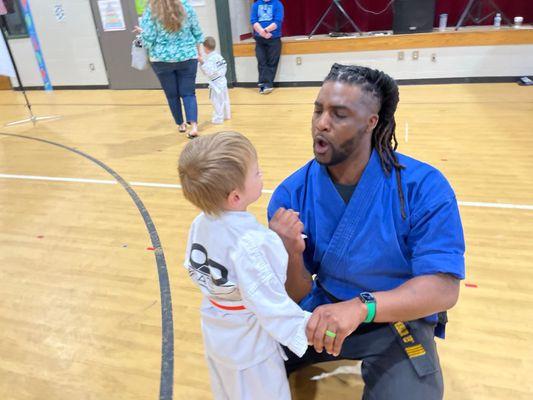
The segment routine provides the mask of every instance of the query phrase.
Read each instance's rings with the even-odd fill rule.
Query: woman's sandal
[[[179,132],[183,133],[186,132],[187,128],[186,124],[184,123],[178,126],[178,128]]]
[[[188,138],[191,139],[196,138],[198,135],[198,127],[196,122],[190,124],[192,129],[191,130],[187,135]]]

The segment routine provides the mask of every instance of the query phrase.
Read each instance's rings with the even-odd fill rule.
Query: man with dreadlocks
[[[433,167],[396,152],[395,113],[399,99],[398,88],[394,80],[383,72],[362,67],[334,64],[324,82],[315,101],[312,128],[314,159],[286,179],[275,191],[268,207],[270,227],[280,235],[290,256],[286,285],[288,293],[306,310],[313,311],[307,330],[308,342],[313,345],[301,360],[289,352],[288,373],[309,364],[340,359],[362,360],[362,376],[365,383],[363,399],[399,399],[422,400],[442,399],[443,381],[433,335],[444,337],[445,312],[456,304],[459,292],[459,280],[464,278],[464,238],[455,194],[443,175]],[[291,210],[298,211],[302,223],[288,223]],[[299,238],[302,233],[306,235],[305,250]]]

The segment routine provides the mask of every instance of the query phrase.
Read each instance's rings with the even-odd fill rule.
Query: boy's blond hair
[[[211,51],[215,50],[216,46],[216,42],[214,38],[210,36],[207,36],[204,41],[203,44],[204,47]]]
[[[222,212],[222,208],[230,193],[236,189],[244,189],[245,180],[251,162],[257,159],[256,150],[248,139],[240,133],[231,131],[225,131],[209,135],[199,136],[187,144],[179,157],[178,170],[183,191],[185,198],[207,214],[218,215]]]

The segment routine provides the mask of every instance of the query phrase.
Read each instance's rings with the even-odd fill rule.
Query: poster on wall
[[[206,5],[206,1],[204,0],[190,0],[190,4],[193,6],[204,6]]]
[[[65,20],[65,12],[62,4],[60,3],[58,3],[53,6],[54,10],[54,14],[58,22],[64,22]]]
[[[53,89],[44,58],[43,54],[37,34],[34,23],[33,18],[30,7],[29,0],[21,0],[20,2],[22,14],[25,22],[28,34],[30,38],[36,59],[43,82],[45,91],[49,91],[53,90]]]
[[[144,10],[146,7],[148,0],[135,0],[135,6],[137,14],[139,17],[143,15]]]
[[[104,31],[121,31],[126,29],[122,8],[120,0],[98,0],[98,6],[100,14],[102,25]]]

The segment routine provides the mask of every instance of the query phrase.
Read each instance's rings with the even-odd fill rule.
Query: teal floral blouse
[[[181,0],[187,15],[180,31],[174,32],[167,31],[161,23],[153,18],[149,4],[145,9],[140,22],[140,26],[142,30],[141,37],[143,44],[147,50],[151,61],[160,62],[180,62],[198,58],[197,44],[204,42],[204,36],[199,24],[197,15],[194,9],[186,0]]]

